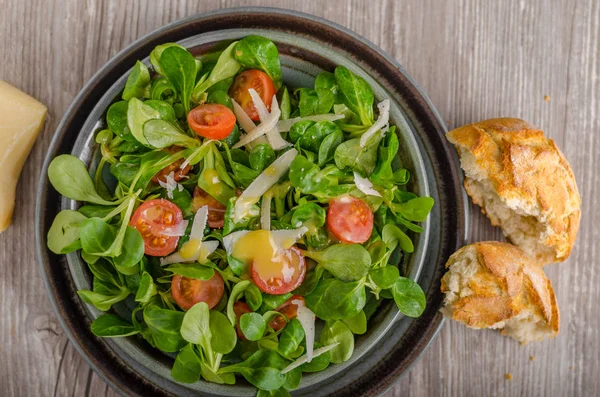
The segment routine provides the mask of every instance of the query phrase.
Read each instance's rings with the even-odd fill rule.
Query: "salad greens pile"
[[[229,44],[219,52],[196,57],[176,43],[159,44],[150,55],[150,66],[138,61],[130,72],[121,97],[107,109],[105,126],[94,135],[102,158],[92,171],[77,157],[61,154],[49,164],[48,179],[61,195],[81,203],[80,209],[60,211],[47,234],[47,247],[57,255],[78,251],[93,275],[92,289],[77,291],[83,301],[104,312],[90,326],[97,337],[141,337],[154,347],[175,357],[171,375],[178,382],[206,381],[232,385],[241,377],[258,389],[258,396],[284,396],[299,386],[303,373],[318,372],[352,357],[355,335],[366,333],[369,320],[383,301],[391,298],[404,316],[419,317],[425,308],[425,296],[418,284],[403,275],[390,258],[401,253],[406,262],[414,248],[410,234],[423,232],[418,223],[426,219],[434,203],[407,190],[410,172],[398,165],[399,138],[389,120],[389,99],[377,104],[370,85],[343,65],[317,76],[313,87],[289,87],[284,84],[277,47],[265,37],[249,36]],[[114,305],[126,300],[135,307],[128,319],[109,312]],[[261,262],[262,249],[244,250],[265,241],[270,261]]]

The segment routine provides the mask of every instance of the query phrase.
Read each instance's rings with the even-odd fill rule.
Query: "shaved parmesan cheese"
[[[357,172],[354,172],[354,179],[356,187],[362,192],[366,194],[366,195],[370,195],[380,197],[382,197],[380,193],[376,190],[373,188],[373,184],[372,183],[369,179],[361,177]]]
[[[271,146],[275,150],[280,150],[288,146],[292,145],[291,143],[283,139],[280,133],[276,127],[274,127],[266,133],[267,138]],[[272,112],[276,111],[280,112],[279,104],[275,95],[273,95],[272,104]]]
[[[285,132],[289,131],[294,124],[300,121],[313,121],[317,122],[322,121],[334,121],[339,120],[344,118],[345,116],[341,114],[322,114],[320,115],[315,115],[304,117],[300,117],[284,120],[279,121],[277,124],[277,128],[279,132]]]
[[[238,122],[244,131],[248,133],[255,129],[256,127],[253,120],[252,120],[238,103],[231,97],[234,109],[234,113]],[[255,145],[268,143],[266,137],[262,136],[245,145],[251,150],[253,147]],[[241,138],[245,136],[245,134],[241,134]]]
[[[360,141],[360,147],[364,148],[371,137],[380,130],[387,126],[389,123],[390,103],[390,99],[385,99],[377,105],[379,112],[379,116],[376,122],[361,136]]]
[[[284,251],[283,254],[286,260],[282,260],[281,262],[283,265],[281,272],[283,276],[283,280],[286,284],[287,283],[291,282],[296,270],[295,269],[294,267],[290,266],[290,264],[292,260],[292,256],[291,251]]]
[[[304,354],[297,359],[287,367],[280,372],[283,374],[285,374],[304,364],[308,362],[307,355],[308,354]],[[317,357],[331,350],[337,346],[340,342],[337,342],[330,345],[325,346],[314,350],[312,358]]]
[[[232,98],[231,99],[233,106],[234,113],[236,117],[237,121],[244,130],[247,133],[251,132],[256,126],[252,120],[239,104]]]
[[[174,226],[165,228],[161,233],[165,236],[172,237],[179,237],[184,235],[190,221],[186,220],[181,221],[181,222]]]
[[[167,181],[167,182],[166,182],[161,179],[159,179],[158,182],[159,185],[164,188],[168,190],[169,186],[168,184],[168,179]],[[169,195],[169,192],[168,193]]]
[[[251,88],[247,90],[250,95],[256,110],[261,120],[266,117],[269,113],[268,109],[255,89]],[[273,95],[273,96],[276,101],[275,95]]]
[[[273,243],[277,248],[279,250],[284,250],[289,248],[297,242],[308,230],[306,227],[301,227],[297,229],[277,230],[271,231],[271,238]],[[229,234],[223,237],[223,245],[227,253],[231,255],[233,251],[234,246],[238,240],[250,232],[247,230],[241,230]]]
[[[271,210],[272,194],[267,193],[262,197],[261,208],[261,228],[264,230],[271,230]]]
[[[287,249],[294,245],[309,229],[305,227],[301,227],[296,229],[292,229],[276,230],[271,232],[273,240],[275,245],[283,249]]]
[[[160,260],[161,266],[164,266],[175,263],[191,263],[193,262],[206,263],[207,257],[211,254],[218,248],[219,244],[217,240],[203,241],[199,249],[197,257],[194,259],[185,258],[178,252],[170,255]]]
[[[161,265],[165,265],[173,263],[188,263],[198,261],[202,256],[205,262],[207,256],[211,254],[218,246],[218,241],[216,245],[211,242],[202,242],[204,235],[204,230],[206,226],[208,217],[208,206],[205,205],[198,210],[194,218],[190,235],[190,239],[186,243],[182,245],[179,251],[166,257],[161,259]],[[211,248],[212,252],[208,252]]]
[[[174,171],[173,171],[167,175],[166,174],[165,181],[164,181],[160,179],[158,181],[159,185],[167,190],[167,195],[169,199],[173,199],[173,191],[178,187],[178,183],[175,181],[174,176]]]
[[[281,113],[279,109],[275,109],[257,126],[241,138],[233,147],[235,149],[244,146],[262,136],[266,134],[270,130],[276,126],[279,119]]]
[[[248,233],[249,233],[249,230],[241,230],[229,234],[223,237],[223,244],[225,249],[228,254],[231,254],[233,250],[233,245],[242,237]]]
[[[305,301],[300,299],[296,299],[291,302],[297,306],[297,317],[303,328],[305,333],[306,345],[306,361],[310,363],[313,357],[313,353],[315,334],[315,320],[316,316],[310,309],[305,306]]]
[[[204,235],[204,230],[206,226],[208,217],[208,206],[206,205],[199,209],[196,213],[194,218],[190,235],[190,240],[196,239],[201,241]]]
[[[211,241],[206,241],[202,242],[202,243],[199,256],[196,260],[201,264],[206,262],[209,255],[216,251],[216,250],[219,246],[219,241],[215,240],[209,240]]]
[[[289,168],[292,162],[298,153],[296,149],[291,149],[278,158],[257,177],[243,192],[237,199],[235,203],[234,213],[235,221],[238,221],[244,217],[252,205],[256,204],[260,199],[262,195],[282,177]]]
[[[278,131],[276,127],[274,127],[267,131],[266,134],[267,139],[271,147],[275,150],[279,150],[291,144],[283,139]],[[269,115],[268,109],[257,92],[252,88],[248,90],[261,121],[266,120]],[[280,110],[276,95],[273,95],[271,109],[271,113],[278,112],[280,113]]]
[[[175,263],[182,263],[186,261],[186,260],[177,252],[165,257],[160,259],[160,262],[161,266],[164,266]]]

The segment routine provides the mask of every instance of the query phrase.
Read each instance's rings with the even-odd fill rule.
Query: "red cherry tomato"
[[[193,109],[188,113],[187,120],[190,128],[200,136],[211,139],[219,140],[227,137],[232,131],[236,122],[235,116],[229,108],[220,104],[202,104]]]
[[[176,249],[179,237],[163,235],[164,229],[176,227],[183,219],[182,211],[173,203],[164,199],[154,199],[147,201],[137,208],[132,217],[130,223],[131,226],[139,231],[143,238],[145,254],[151,256],[165,256],[171,253]]]
[[[370,237],[372,232],[374,216],[369,207],[361,200],[357,198],[349,196],[345,196],[334,199],[330,204],[327,215],[327,224],[333,235],[341,241],[347,243],[365,243]]]
[[[197,186],[194,190],[192,202],[192,206],[195,211],[206,205],[208,206],[208,225],[212,228],[223,228],[224,222],[224,218],[226,207],[202,189]]]
[[[251,271],[252,278],[255,284],[264,292],[274,295],[280,295],[291,291],[298,287],[304,279],[306,272],[305,258],[301,251],[296,247],[292,247],[279,254],[277,260],[271,260],[266,263],[262,263],[256,260],[252,262]]]
[[[229,90],[229,94],[244,110],[252,120],[256,121],[260,120],[259,116],[248,90],[252,88],[256,90],[269,111],[271,107],[272,98],[276,91],[273,83],[267,74],[259,70],[251,69],[243,72],[236,76]]]
[[[164,168],[160,171],[152,178],[152,182],[157,183],[161,180],[162,182],[166,183],[166,176],[173,172],[173,177],[176,182],[180,181],[188,174],[192,167],[189,164],[181,170],[180,166],[186,161],[182,158],[183,159],[178,160]],[[178,146],[172,146],[163,150],[169,153],[173,154],[184,149]]]
[[[216,270],[213,276],[210,280],[202,280],[190,278],[174,274],[171,285],[171,292],[174,299],[178,306],[187,311],[196,304],[200,302],[206,302],[210,310],[217,305],[221,299],[224,291],[224,281]]]
[[[238,301],[236,301],[233,306],[233,309],[237,319],[236,326],[236,331],[239,339],[243,340],[247,340],[241,329],[239,320],[240,318],[243,314],[252,312],[252,311],[248,305],[244,302]]]
[[[294,295],[289,299],[287,300],[275,310],[283,314],[287,317],[288,322],[297,317],[298,304],[292,302],[300,300],[300,301],[304,302],[304,298],[298,295]],[[282,316],[276,317],[269,323],[270,327],[277,331],[283,328],[287,323]]]

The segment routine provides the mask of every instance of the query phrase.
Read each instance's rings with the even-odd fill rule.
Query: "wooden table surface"
[[[571,256],[566,262],[544,268],[554,284],[561,312],[561,332],[555,340],[521,346],[493,331],[474,331],[448,321],[416,366],[385,396],[520,396],[600,396],[600,214],[595,208],[600,191],[600,2],[596,0],[524,1],[426,0],[404,1],[295,0],[275,1],[188,1],[0,0],[0,78],[33,95],[49,107],[49,119],[25,166],[19,184],[13,225],[0,238],[0,396],[113,396],[118,395],[92,371],[67,340],[46,297],[34,249],[34,205],[41,166],[53,133],[71,101],[89,78],[117,52],[141,36],[171,21],[209,10],[244,5],[261,5],[295,9],[330,19],[361,34],[395,57],[424,88],[450,128],[492,117],[507,116],[521,117],[542,128],[562,148],[576,175],[584,207],[579,238]],[[503,238],[471,204],[471,241]]]

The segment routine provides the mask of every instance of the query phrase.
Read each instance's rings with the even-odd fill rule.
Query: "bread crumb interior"
[[[515,207],[512,208],[501,200],[487,179],[480,181],[468,177],[469,190],[475,201],[483,204],[483,208],[495,225],[502,225],[504,235],[512,242],[516,244],[531,257],[536,258],[536,254],[542,253],[542,257],[554,255],[552,248],[538,242],[545,240],[546,227],[536,216],[524,213],[523,211]]]

